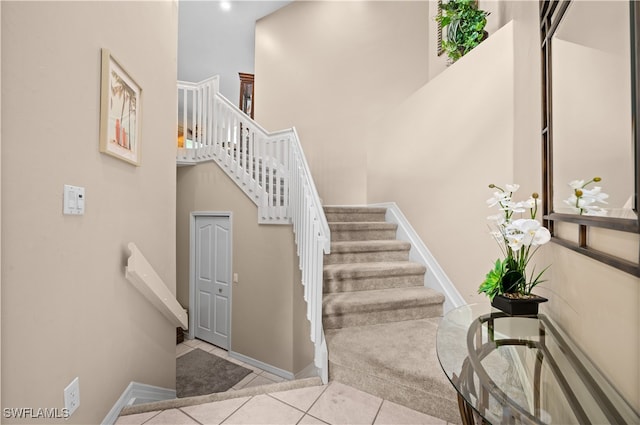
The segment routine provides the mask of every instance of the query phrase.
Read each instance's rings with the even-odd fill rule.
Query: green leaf
[[[484,280],[479,287],[478,293],[485,293],[492,301],[496,294],[501,293],[502,287],[501,282],[506,270],[505,266],[505,262],[498,259],[495,264],[493,268],[487,274]]]
[[[443,47],[450,58],[454,61],[458,59],[479,44],[484,38],[484,28],[486,25],[486,17],[490,14],[477,8],[477,4],[475,0],[452,0],[441,5],[441,14],[435,18],[446,30],[448,46],[446,48],[443,40]]]

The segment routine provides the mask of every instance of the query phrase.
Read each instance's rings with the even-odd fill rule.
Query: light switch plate
[[[68,185],[64,185],[63,202],[63,213],[67,215],[84,215],[85,198],[85,187],[80,187]]]

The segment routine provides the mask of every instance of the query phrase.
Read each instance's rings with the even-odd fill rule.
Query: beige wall
[[[191,212],[232,212],[233,239],[233,272],[238,274],[238,283],[232,286],[231,350],[292,373],[298,372],[312,362],[313,356],[305,312],[306,305],[302,297],[300,279],[291,226],[258,224],[257,207],[213,161],[195,166],[178,168],[177,185],[177,275],[178,299],[184,307],[189,306],[189,225]],[[303,334],[306,327],[306,340]]]
[[[343,37],[340,43],[324,43],[335,34],[348,34],[339,18],[333,26],[312,25],[304,17],[312,12],[321,23],[341,6],[299,2],[258,22],[256,50],[257,97],[266,125],[299,127],[304,147],[325,203],[397,202],[468,302],[489,302],[477,293],[477,287],[499,252],[486,231],[488,183],[518,182],[523,197],[541,188],[540,93],[540,49],[537,1],[514,1],[480,5],[492,11],[489,27],[493,37],[455,65],[445,68],[429,46],[402,63],[404,76],[429,74],[431,81],[425,87],[417,87],[420,77],[405,82],[398,72],[386,79],[375,70],[365,73],[371,84],[354,85],[355,78],[348,72],[352,57],[365,64],[377,59],[380,51],[400,38],[408,47],[419,41],[409,39],[419,33],[410,18],[396,40],[383,25],[380,33],[386,37],[380,48],[354,42],[359,36]],[[557,319],[634,406],[640,409],[640,308],[640,280],[551,243],[540,251],[536,260],[541,265],[552,264],[540,293],[551,297],[542,309]],[[371,10],[386,12],[391,23],[398,16],[424,6],[367,2]],[[360,99],[362,112],[370,108],[381,113],[365,113],[366,119],[334,120],[333,115],[348,116],[348,99]],[[383,73],[395,64],[394,56],[377,68]],[[340,74],[328,70],[337,63],[343,63],[346,71]],[[362,134],[366,137],[337,139],[336,134]],[[384,96],[370,96],[374,88],[386,89]],[[617,246],[615,235],[603,243]],[[497,33],[490,28],[501,28],[510,21],[514,22]],[[420,54],[429,49],[428,64]],[[364,200],[360,194],[364,183],[367,193]],[[421,16],[421,29],[430,17]],[[321,53],[313,63],[317,45]],[[299,93],[314,93],[308,99]]]
[[[2,11],[2,247],[2,407],[63,408],[63,389],[76,377],[80,378],[80,407],[66,423],[100,423],[131,381],[171,388],[175,386],[175,328],[124,278],[128,242],[135,242],[170,289],[175,291],[175,146],[177,4],[173,2],[2,2]],[[100,48],[107,47],[142,87],[142,166],[137,168],[99,152]],[[62,192],[64,183],[86,187],[86,213],[82,216],[62,215]]]
[[[367,173],[365,129],[427,81],[428,4],[424,2],[324,2],[302,1],[293,3],[258,22],[256,28],[256,120],[271,131],[296,126],[321,198],[325,204],[357,204],[366,202]]]
[[[499,253],[498,247],[488,235],[486,217],[494,212],[488,209],[485,202],[493,193],[487,186],[491,183],[501,184],[513,180],[513,116],[513,29],[511,24],[493,35],[491,41],[482,44],[431,81],[368,130],[368,203],[395,201],[442,266],[467,302],[483,300],[477,293],[478,284]],[[489,257],[471,254],[490,252]]]

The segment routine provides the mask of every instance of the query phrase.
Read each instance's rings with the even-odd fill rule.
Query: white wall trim
[[[164,388],[140,383],[132,381],[128,386],[103,420],[101,425],[113,425],[116,421],[121,410],[125,407],[134,404],[135,400],[139,398],[143,399],[147,402],[160,401],[172,399],[176,399],[176,391],[171,389]]]
[[[445,296],[445,300],[443,308],[445,313],[453,309],[461,306],[467,304],[466,302],[424,243],[395,202],[369,204],[368,207],[383,207],[387,208],[386,217],[386,221],[397,224],[398,225],[397,238],[411,243],[410,260],[423,264],[427,267],[427,272],[425,275],[425,286],[442,292]]]
[[[127,245],[130,253],[125,270],[125,278],[153,305],[175,326],[184,328],[188,326],[187,315],[185,310],[178,302],[174,294],[169,289],[148,261],[132,241]]]
[[[233,358],[241,361],[248,364],[259,368],[273,374],[281,377],[288,380],[292,380],[295,378],[294,374],[290,372],[271,365],[244,355],[233,351],[229,350],[229,356]]]
[[[233,291],[233,222],[233,213],[230,211],[195,211],[190,213],[189,246],[189,315],[188,313],[189,326],[188,339],[195,339],[195,308],[196,302],[195,285],[195,269],[196,265],[195,256],[196,252],[195,231],[195,223],[197,217],[228,217],[230,226],[231,238],[229,247],[230,251],[229,255],[230,269],[232,274],[231,278],[231,282],[229,290],[229,315],[228,319],[229,327],[229,352],[231,352],[232,342],[232,319],[233,299],[232,295]]]
[[[319,369],[315,366],[314,362],[312,362],[306,367],[294,375],[296,380],[320,376]]]

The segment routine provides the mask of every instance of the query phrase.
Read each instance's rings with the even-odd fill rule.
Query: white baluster
[[[233,176],[239,185],[259,207],[259,221],[269,223],[292,223],[307,308],[307,317],[311,323],[310,335],[315,347],[315,364],[322,369],[323,380],[327,375],[327,352],[322,330],[322,316],[323,254],[329,252],[330,246],[329,230],[310,171],[295,130],[270,134],[243,114],[230,102],[218,93],[218,78],[212,78],[196,85],[186,83],[178,86],[178,98],[183,110],[181,114],[184,138],[192,140],[190,149],[179,150],[179,154],[186,159],[184,152],[194,159],[214,158],[228,174]]]

